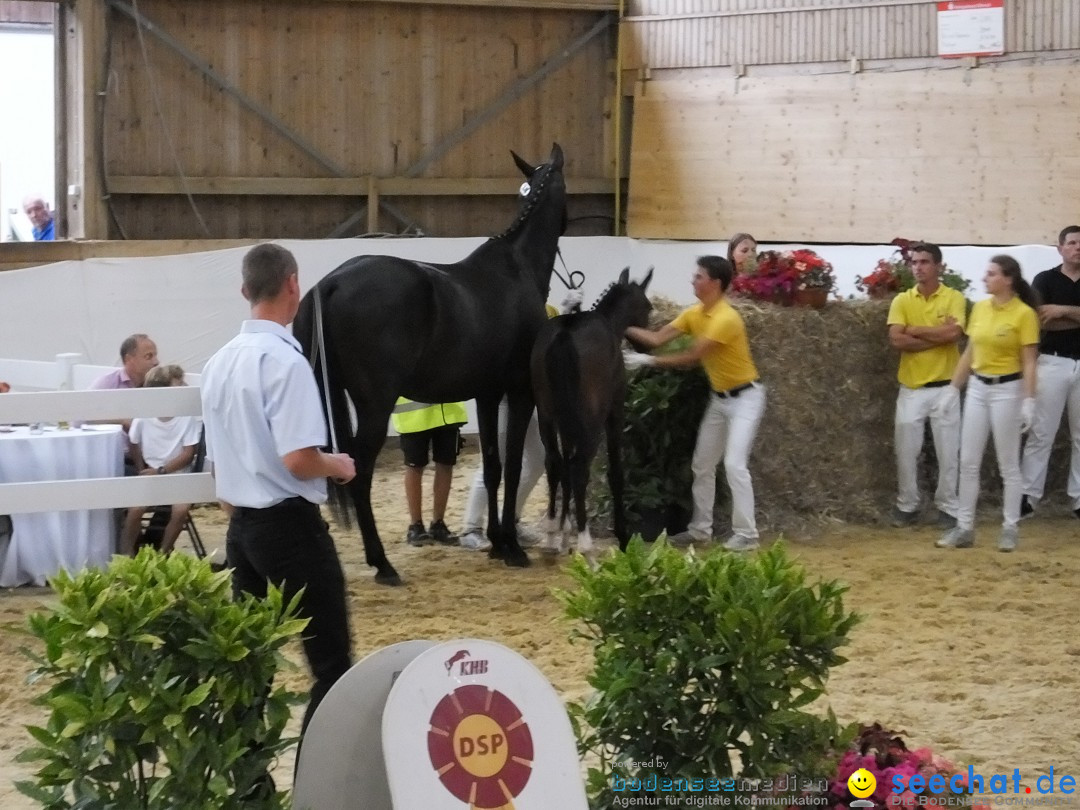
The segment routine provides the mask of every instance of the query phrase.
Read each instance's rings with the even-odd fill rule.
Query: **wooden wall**
[[[963,244],[1046,243],[1065,224],[1080,220],[1080,126],[1074,98],[1080,82],[1080,3],[1075,0],[1006,0],[1006,55],[982,60],[937,58],[936,3],[922,0],[631,0],[631,14],[622,29],[634,107],[627,233],[640,238],[722,239],[739,230],[768,240],[883,243],[900,236]]]
[[[527,76],[601,20],[605,12],[353,2],[281,2],[269,0],[140,0],[139,11],[301,136],[352,178],[399,176],[518,80]],[[111,197],[116,217],[127,238],[156,239],[179,238],[324,237],[364,204],[359,196],[220,194],[198,194],[193,198],[206,227],[200,225],[177,177],[193,177],[189,186],[199,188],[201,178],[328,178],[336,176],[238,104],[151,35],[138,36],[132,19],[110,10],[107,21],[111,39],[104,135],[105,172],[119,191]],[[583,186],[606,194],[612,160],[605,111],[611,105],[614,27],[590,41],[580,53],[419,174],[427,178],[510,178],[517,174],[508,149],[535,163],[547,157],[553,140],[565,147],[568,178],[589,179]],[[516,183],[497,195],[396,197],[386,200],[429,234],[449,236],[494,233],[505,227],[514,214]],[[599,216],[579,221],[575,233],[611,233],[611,200],[599,195],[572,198],[571,217]],[[162,191],[145,178],[172,178],[172,193],[134,193],[140,189]],[[398,224],[383,214],[378,229],[397,230]],[[367,222],[362,218],[351,233],[364,232]]]
[[[17,24],[40,25],[50,25],[54,22],[55,8],[55,3],[47,2],[30,2],[26,0],[0,0],[0,25]]]
[[[623,27],[624,67],[659,69],[734,65],[801,64],[849,60],[900,59],[937,56],[936,0],[629,0]],[[1005,0],[1006,52],[1042,52],[1080,49],[1080,3],[1075,0]]]

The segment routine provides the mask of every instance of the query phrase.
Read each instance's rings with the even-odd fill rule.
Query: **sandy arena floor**
[[[982,524],[975,549],[949,552],[932,548],[938,532],[932,528],[889,530],[840,525],[812,538],[788,537],[789,546],[815,576],[841,579],[851,585],[847,604],[865,615],[847,651],[850,661],[833,672],[828,701],[842,721],[880,722],[908,732],[909,739],[988,774],[1020,770],[1027,782],[1050,769],[1080,777],[1080,693],[1077,577],[1080,573],[1080,523],[1067,514],[1022,523],[1020,549],[1011,556],[995,552],[996,526]],[[385,644],[412,638],[451,639],[464,636],[492,638],[531,658],[567,699],[584,696],[591,657],[567,641],[569,627],[550,591],[570,584],[561,568],[538,564],[526,570],[511,570],[481,554],[454,549],[408,547],[402,540],[407,522],[395,453],[376,471],[376,515],[392,560],[408,584],[396,589],[374,586],[357,534],[334,531],[348,580],[356,659]],[[0,709],[5,719],[0,735],[0,806],[12,810],[36,806],[13,788],[13,780],[29,777],[30,769],[13,761],[31,741],[23,726],[45,722],[24,681],[31,665],[19,651],[26,638],[0,632]],[[22,588],[0,592],[0,624],[21,627],[27,614],[51,603],[50,590]],[[461,508],[477,455],[464,456],[454,486],[447,523],[455,530],[460,527]],[[208,547],[223,546],[224,521],[219,510],[206,508],[196,516]],[[528,504],[530,518],[543,511],[543,482]],[[291,759],[278,767],[286,785],[292,768]],[[303,675],[295,675],[298,688],[306,688]]]

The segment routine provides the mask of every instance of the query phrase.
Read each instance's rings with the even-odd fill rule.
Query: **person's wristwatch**
[[[165,466],[158,466],[156,472],[157,470],[157,474],[162,475],[166,474],[166,471]]]

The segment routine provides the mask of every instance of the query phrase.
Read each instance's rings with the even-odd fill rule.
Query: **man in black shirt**
[[[1080,226],[1074,225],[1062,229],[1057,244],[1063,264],[1037,274],[1032,283],[1040,304],[1038,310],[1041,326],[1039,350],[1036,416],[1025,446],[1022,461],[1023,493],[1021,517],[1030,516],[1043,494],[1050,452],[1061,421],[1062,413],[1066,410],[1072,445],[1071,465],[1067,491],[1075,515],[1080,519]]]

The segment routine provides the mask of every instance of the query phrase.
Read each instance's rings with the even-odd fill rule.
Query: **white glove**
[[[1027,433],[1032,427],[1034,423],[1036,402],[1034,398],[1029,397],[1022,400],[1020,412],[1020,423],[1021,433]]]
[[[561,314],[567,314],[581,310],[583,295],[581,289],[570,289],[563,300],[561,306]]]
[[[959,407],[960,401],[960,391],[953,385],[949,384],[944,389],[937,399],[931,409],[931,413],[934,417],[939,418],[944,417],[955,409]]]
[[[626,350],[623,352],[624,364],[627,370],[632,371],[647,366],[656,366],[657,358],[653,355]]]

